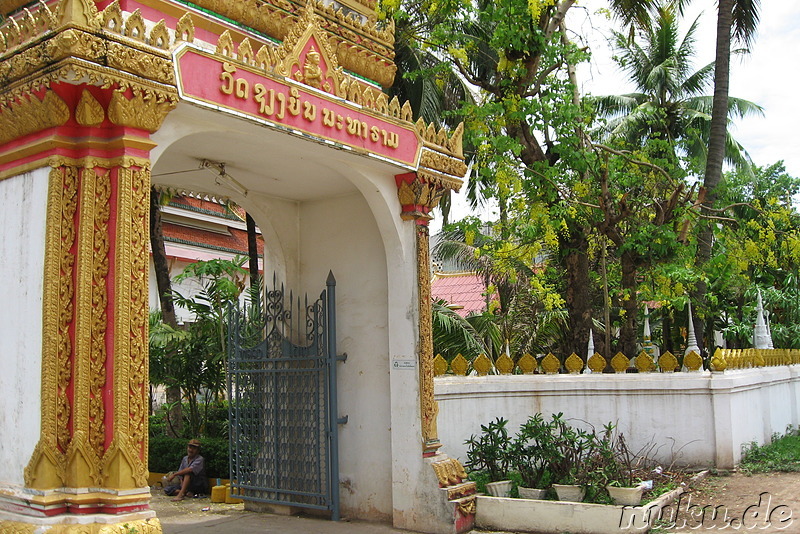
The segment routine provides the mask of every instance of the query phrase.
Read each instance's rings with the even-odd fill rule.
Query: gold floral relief
[[[94,226],[92,280],[92,301],[91,340],[89,394],[89,442],[99,458],[103,455],[105,443],[104,427],[105,405],[103,395],[106,383],[106,369],[107,363],[106,338],[108,319],[108,300],[107,281],[110,263],[109,253],[110,249],[109,228],[111,197],[110,170],[104,170],[96,175],[96,182],[94,204]]]
[[[427,226],[417,225],[416,231],[419,323],[419,374],[420,384],[423,451],[435,450],[439,445],[437,424],[438,406],[434,398],[434,368],[431,290],[431,278],[429,250],[429,236]]]
[[[63,125],[69,120],[70,114],[69,108],[65,102],[52,91],[47,90],[42,100],[32,93],[28,93],[11,102],[6,102],[0,109],[0,144],[49,128]]]
[[[57,364],[56,396],[57,444],[62,452],[66,452],[69,444],[71,408],[67,393],[71,381],[73,344],[70,335],[70,328],[74,319],[74,298],[75,288],[73,280],[73,270],[75,266],[75,256],[71,249],[76,239],[75,217],[78,206],[78,195],[79,169],[75,167],[62,167],[61,172],[63,190],[61,201],[61,221],[59,249],[60,263],[59,279],[57,283],[59,290],[59,314]]]
[[[679,366],[677,359],[671,352],[667,351],[661,355],[658,361],[660,370],[663,372],[672,372],[676,371]]]
[[[129,413],[130,423],[129,432],[140,459],[146,457],[147,451],[148,340],[148,301],[149,223],[148,219],[150,184],[150,167],[131,170],[131,180],[132,208],[130,213],[131,237],[131,265],[129,274],[131,278],[130,303],[131,310],[130,325],[131,342],[130,347],[130,370],[129,381],[126,388],[130,396]]]
[[[132,98],[128,98],[120,91],[115,91],[110,102],[108,111],[110,119],[114,124],[135,127],[153,133],[158,130],[169,112],[177,106],[175,101],[160,98],[156,95],[141,91],[136,91]]]
[[[618,352],[611,360],[611,365],[616,373],[626,373],[631,361],[621,352]]]
[[[599,353],[596,352],[589,357],[587,364],[590,370],[595,373],[602,373],[605,369],[607,365],[606,359]]]
[[[542,359],[541,364],[542,370],[547,374],[557,374],[561,368],[561,364],[557,357],[551,353],[549,353]]]
[[[537,366],[537,363],[534,357],[531,354],[527,353],[518,359],[517,366],[523,374],[529,374],[533,373]]]

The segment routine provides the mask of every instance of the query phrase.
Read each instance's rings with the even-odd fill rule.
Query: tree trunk
[[[703,187],[705,191],[705,198],[701,206],[701,213],[709,216],[717,196],[717,188],[722,178],[722,166],[725,153],[725,145],[727,129],[728,103],[730,68],[730,49],[733,7],[735,0],[718,0],[718,12],[714,82],[714,89],[709,144]],[[705,339],[704,318],[710,312],[706,306],[707,283],[702,277],[691,297],[695,304],[694,325],[698,343],[702,352]],[[701,220],[699,225],[698,244],[695,261],[696,267],[702,270],[711,257],[714,235],[714,224],[708,220]]]
[[[164,323],[175,329],[178,327],[172,298],[169,266],[166,254],[161,219],[160,202],[161,198],[160,194],[155,188],[151,188],[150,203],[150,240],[160,306]],[[167,387],[166,396],[167,403],[171,406],[168,416],[167,433],[172,437],[181,437],[183,419],[180,388],[176,386]]]
[[[258,261],[258,252],[256,226],[255,222],[248,212],[246,215],[247,235],[248,247],[250,283],[252,288],[256,289],[259,287],[260,277]]]
[[[621,265],[622,275],[621,284],[624,291],[625,295],[622,301],[622,305],[625,312],[621,327],[620,336],[621,351],[629,358],[634,358],[637,354],[636,346],[637,338],[637,315],[638,311],[637,286],[636,274],[637,272],[637,264],[635,254],[628,252],[624,252],[621,257]]]
[[[566,280],[566,304],[568,312],[570,331],[566,347],[567,355],[573,353],[582,356],[586,354],[588,346],[588,339],[592,315],[589,294],[589,276],[588,243],[586,232],[582,229],[573,229],[567,237],[563,238],[560,247],[562,254],[562,261],[567,273]]]

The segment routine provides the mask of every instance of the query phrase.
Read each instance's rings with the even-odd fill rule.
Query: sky
[[[747,149],[756,165],[766,166],[784,159],[787,172],[793,176],[800,176],[800,3],[795,0],[761,0],[761,15],[757,33],[749,54],[735,57],[731,60],[731,84],[729,94],[755,102],[764,108],[764,117],[755,116],[737,120],[732,129],[733,136]],[[579,70],[579,79],[585,80],[582,90],[596,95],[622,94],[633,89],[625,83],[625,76],[611,60],[612,53],[606,40],[610,23],[594,11],[607,5],[604,0],[584,0],[571,27],[587,38],[592,51],[592,63]],[[695,0],[684,17],[688,22],[700,16],[696,45],[697,55],[696,69],[713,61],[716,31],[716,2],[712,0]],[[470,213],[461,194],[454,197],[453,221]],[[492,218],[492,208],[484,208],[474,214],[482,218]],[[438,214],[431,224],[432,231],[438,231],[441,218]],[[588,20],[585,15],[587,11],[590,15]]]

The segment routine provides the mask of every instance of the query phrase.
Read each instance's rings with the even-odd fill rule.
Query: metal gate
[[[339,520],[338,461],[338,423],[336,397],[335,280],[331,272],[320,298],[309,303],[307,295],[303,300],[286,295],[283,286],[279,288],[273,276],[273,289],[266,289],[265,303],[232,312],[228,338],[228,383],[230,430],[230,472],[232,490],[246,500],[303,507],[330,511],[334,520]]]

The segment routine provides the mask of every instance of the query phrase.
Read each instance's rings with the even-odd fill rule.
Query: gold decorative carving
[[[420,171],[415,173],[407,173],[395,176],[398,189],[398,198],[402,208],[401,218],[405,220],[427,221],[432,218],[430,211],[437,205],[447,189],[458,189],[462,183],[459,179],[455,185],[446,181],[440,176]]]
[[[129,534],[133,532],[140,534],[162,534],[162,527],[158,518],[149,518],[143,520],[125,521],[118,523],[87,523],[74,524],[68,523],[52,525],[47,530],[47,534]],[[27,523],[11,521],[0,521],[0,531],[4,534],[32,534],[41,532],[41,525],[34,523]]]
[[[100,29],[101,20],[95,4],[93,0],[60,0],[56,11],[61,23],[66,25],[70,23],[95,30]]]
[[[592,356],[590,356],[587,362],[588,368],[594,373],[602,373],[605,369],[607,365],[607,362],[603,356],[599,353],[595,352]]]
[[[125,24],[124,31],[124,35],[130,38],[145,42],[145,24],[140,9],[137,8],[128,18]]]
[[[160,99],[154,95],[139,91],[135,93],[133,97],[129,99],[120,91],[115,91],[109,105],[109,118],[114,124],[134,127],[148,131],[152,133],[158,130],[169,112],[176,106],[175,101]]]
[[[428,168],[446,173],[460,178],[466,175],[467,167],[463,160],[458,158],[429,150],[423,150],[421,156],[420,165]]]
[[[170,41],[170,36],[163,18],[154,26],[150,33],[149,40],[151,46],[165,50],[169,49]]]
[[[193,42],[195,37],[195,26],[191,16],[188,12],[179,19],[176,28],[176,37],[175,35],[176,42],[178,41]]]
[[[449,487],[461,484],[463,480],[467,478],[467,474],[462,465],[456,458],[447,458],[431,464],[441,487]]]
[[[677,358],[670,352],[668,351],[661,355],[658,361],[660,370],[663,372],[674,372],[678,369],[679,365]]]
[[[701,369],[702,365],[702,359],[696,351],[691,351],[690,353],[684,356],[683,365],[690,371],[697,371]]]
[[[110,31],[113,31],[120,34],[124,34],[124,28],[122,11],[119,0],[115,0],[105,8],[102,13],[102,27]]]
[[[174,71],[171,59],[144,52],[138,49],[121,44],[110,42],[108,46],[108,65],[113,68],[139,75],[163,84],[174,85],[175,81]]]
[[[537,367],[537,363],[534,357],[530,354],[526,352],[517,362],[517,367],[525,374],[532,374]]]
[[[463,355],[459,353],[451,362],[450,365],[451,369],[455,375],[462,376],[466,376],[467,370],[468,370],[469,362],[465,359]]]
[[[434,360],[434,376],[441,376],[446,374],[448,367],[447,361],[443,358],[441,354],[437,354]]]
[[[35,447],[30,459],[24,470],[24,479],[26,487],[41,490],[49,490],[65,486],[66,476],[66,456],[59,451],[55,440],[43,433],[42,437]]]
[[[647,352],[643,350],[637,356],[634,360],[634,365],[639,371],[644,373],[651,372],[655,371],[655,363],[652,356],[650,356]]]
[[[105,113],[102,106],[92,94],[88,90],[84,89],[80,100],[76,108],[75,116],[78,123],[83,126],[90,126],[95,127],[101,125],[105,117]]]
[[[36,95],[29,93],[11,102],[7,102],[0,110],[0,144],[49,128],[64,125],[69,119],[70,113],[67,104],[57,95],[53,91],[46,91],[41,101]]]
[[[440,447],[437,425],[438,405],[434,398],[433,336],[432,323],[431,276],[429,250],[429,236],[427,226],[418,225],[416,233],[419,328],[419,361],[420,399],[423,447],[423,452],[428,453]]]
[[[511,374],[514,368],[514,362],[508,354],[504,353],[497,358],[495,362],[495,366],[500,374]]]
[[[465,516],[474,515],[477,509],[477,500],[476,496],[472,495],[464,498],[458,502],[458,509],[461,514]]]
[[[241,0],[235,3],[224,0],[196,0],[196,4],[205,9],[242,23],[279,41],[285,41],[293,27],[299,27],[305,30],[302,19],[308,10],[315,10],[321,37],[320,42],[330,43],[331,49],[337,57],[340,65],[385,87],[392,85],[396,70],[393,60],[394,24],[392,20],[382,28],[378,27],[376,17],[353,17],[335,4],[320,1],[302,2],[290,2],[283,0]]]
[[[109,253],[110,249],[109,228],[111,197],[110,171],[106,170],[102,172],[87,170],[84,174],[94,174],[94,230],[92,251],[92,296],[91,341],[89,383],[89,407],[88,420],[89,442],[98,459],[103,456],[105,442],[104,427],[105,406],[103,396],[106,380],[106,370],[107,360],[106,343],[108,294],[107,293],[107,277],[109,273]]]
[[[73,488],[77,488],[96,487],[101,485],[100,466],[99,458],[89,444],[87,436],[84,430],[79,430],[74,432],[66,453],[67,464],[65,486]]]
[[[618,352],[613,358],[612,356],[611,365],[616,373],[625,373],[630,365],[630,361],[622,352]]]
[[[74,258],[71,251],[75,238],[75,216],[77,208],[77,169],[69,167],[54,167],[50,173],[48,191],[46,241],[44,269],[43,325],[42,385],[41,418],[41,437],[24,472],[26,486],[38,489],[50,489],[62,486],[64,482],[66,464],[63,454],[67,449],[69,439],[68,424],[70,408],[66,395],[66,390],[72,370],[70,361],[71,345],[69,331],[72,321],[73,274]]]
[[[711,365],[713,370],[718,372],[722,372],[727,368],[727,364],[725,358],[725,352],[721,348],[717,348],[711,360]]]
[[[456,486],[447,488],[448,500],[460,499],[476,492],[476,483],[471,481],[467,482],[463,482]]]
[[[582,359],[573,352],[564,362],[564,366],[570,374],[579,374],[583,369],[584,364]]]
[[[543,371],[547,374],[557,374],[561,368],[561,364],[557,357],[551,353],[549,353],[541,360],[541,367]]]
[[[479,376],[486,376],[491,371],[493,366],[491,361],[485,353],[481,353],[473,360],[472,364],[473,368]]]
[[[147,471],[144,465],[144,461],[140,457],[137,445],[130,437],[120,433],[116,433],[102,461],[103,486],[121,489],[132,489],[147,486]]]
[[[462,122],[450,136],[443,126],[437,131],[433,124],[426,125],[420,117],[415,124],[417,131],[424,141],[426,145],[443,151],[458,158],[463,159],[463,136],[464,126]]]
[[[60,245],[59,250],[52,250],[60,256],[60,268],[57,281],[53,281],[59,288],[58,350],[55,359],[57,363],[56,398],[56,417],[57,421],[56,440],[61,451],[66,453],[69,443],[69,421],[71,414],[71,408],[68,398],[67,390],[70,383],[72,372],[72,359],[73,346],[70,336],[70,328],[74,320],[74,306],[73,299],[75,291],[73,277],[75,258],[72,248],[76,238],[75,220],[78,204],[78,194],[79,170],[74,167],[64,167],[61,173],[63,188],[60,204],[61,208],[60,240],[57,240],[54,246]]]

